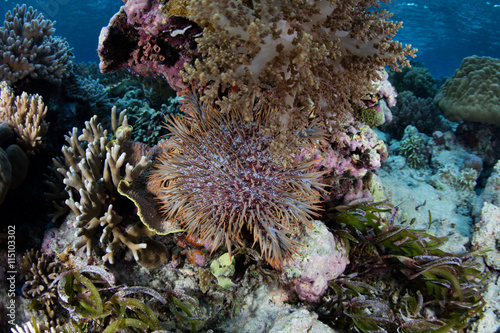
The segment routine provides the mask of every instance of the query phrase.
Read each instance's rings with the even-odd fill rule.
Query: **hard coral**
[[[0,122],[6,122],[13,130],[18,137],[17,141],[21,145],[29,152],[32,153],[42,145],[42,140],[48,129],[48,124],[44,119],[47,112],[47,108],[43,102],[42,97],[37,94],[31,95],[24,92],[19,96],[15,96],[13,90],[4,81],[0,85]]]
[[[66,138],[68,145],[63,147],[64,161],[53,159],[58,172],[64,176],[64,181],[69,197],[65,202],[76,216],[75,227],[79,229],[77,233],[81,238],[75,246],[78,249],[86,246],[88,256],[91,256],[92,240],[95,234],[102,231],[100,241],[106,248],[106,254],[102,259],[113,264],[115,251],[123,244],[131,250],[135,259],[139,262],[140,250],[146,248],[146,243],[139,243],[136,236],[131,234],[131,230],[138,230],[131,227],[125,234],[120,228],[125,226],[123,216],[116,212],[114,207],[121,207],[119,200],[115,202],[120,196],[117,189],[122,180],[130,182],[137,177],[148,165],[146,156],[138,157],[136,163],[122,150],[128,145],[127,141],[131,131],[124,113],[121,114],[119,119],[116,118],[116,108],[113,108],[112,127],[115,138],[112,142],[107,136],[107,132],[97,121],[96,116],[87,122],[82,134],[78,136],[76,127]],[[130,202],[131,210],[134,206]],[[126,206],[122,200],[122,205]]]
[[[256,117],[249,121],[243,119],[244,111],[234,108],[230,109],[223,115],[217,107],[199,101],[195,96],[191,96],[183,103],[187,115],[183,118],[176,118],[168,128],[174,134],[162,147],[166,150],[156,163],[150,182],[157,188],[158,198],[162,203],[166,218],[176,220],[187,232],[189,236],[193,235],[202,241],[212,243],[214,249],[224,244],[229,248],[243,245],[243,229],[253,234],[254,242],[259,242],[262,254],[268,262],[277,267],[290,260],[298,250],[298,244],[289,237],[299,233],[301,228],[310,225],[311,216],[318,207],[319,193],[314,187],[319,174],[310,170],[311,163],[305,162],[285,165],[283,160],[273,160],[268,149],[274,137],[264,134],[262,130],[276,114],[274,109],[259,109],[249,105]]]
[[[42,14],[38,14],[32,7],[26,8],[26,5],[18,6],[11,11],[7,12],[4,23],[0,30],[0,79],[15,83],[22,80],[37,79],[43,80],[60,85],[63,78],[67,76],[67,69],[71,66],[73,57],[69,46],[64,39],[52,36],[55,30],[53,27],[54,23],[49,20],[45,20]]]
[[[444,117],[452,121],[459,121],[464,120],[478,122],[500,126],[500,59],[488,57],[471,56],[464,58],[461,64],[452,77],[445,82],[434,99],[434,101],[443,112]]]

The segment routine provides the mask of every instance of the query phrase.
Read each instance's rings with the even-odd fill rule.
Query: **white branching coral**
[[[26,5],[18,6],[12,10],[7,12],[3,26],[0,30],[0,79],[12,83],[29,78],[45,80],[59,85],[66,75],[73,58],[70,47],[64,39],[52,36],[55,31],[53,21],[45,20],[42,14],[38,14],[32,7],[26,8]]]
[[[113,140],[108,139],[108,133],[97,121],[95,116],[89,121],[85,123],[85,128],[79,136],[76,127],[66,138],[68,145],[63,147],[64,162],[54,158],[54,164],[59,172],[64,176],[64,181],[69,197],[65,202],[76,216],[74,227],[78,228],[77,235],[81,237],[75,246],[78,249],[86,246],[88,256],[91,256],[92,244],[92,239],[96,233],[102,231],[100,242],[106,247],[106,254],[102,260],[114,263],[114,252],[123,244],[132,251],[134,257],[138,262],[140,250],[146,248],[146,243],[136,243],[136,237],[122,232],[117,226],[122,226],[123,216],[116,213],[113,204],[113,197],[119,197],[117,188],[121,180],[130,182],[140,174],[150,163],[143,155],[135,165],[128,162],[129,156],[123,151],[132,130],[123,111],[120,115],[117,122],[116,107],[112,109],[112,128],[114,136]]]
[[[41,96],[37,94],[31,95],[24,92],[19,96],[15,96],[13,91],[4,81],[0,84],[0,122],[6,122],[13,130],[18,137],[18,141],[21,146],[29,152],[33,152],[37,148],[41,146],[43,142],[43,138],[47,132],[48,128],[48,124],[44,119],[47,112],[47,108],[44,104]]]

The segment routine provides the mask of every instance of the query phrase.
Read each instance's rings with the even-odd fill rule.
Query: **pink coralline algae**
[[[359,123],[347,127],[341,137],[341,141],[324,142],[321,146],[309,146],[302,149],[297,159],[303,159],[312,161],[316,160],[315,166],[325,173],[323,177],[325,184],[331,186],[329,189],[330,193],[325,200],[337,204],[345,203],[351,200],[369,196],[369,193],[363,193],[363,178],[371,171],[378,169],[387,158],[387,148],[381,139],[378,139],[374,131],[369,126]]]
[[[343,273],[347,265],[349,264],[348,253],[344,242],[337,239],[330,233],[325,225],[319,221],[314,221],[312,229],[307,231],[299,240],[304,246],[301,250],[301,254],[295,258],[292,262],[284,267],[282,275],[285,282],[290,282],[291,287],[294,289],[300,299],[304,301],[316,303],[320,301],[320,297],[324,294],[328,286],[328,282],[336,278]]]
[[[186,18],[178,16],[167,16],[162,11],[162,5],[154,1],[146,0],[124,0],[125,4],[111,20],[108,26],[103,28],[100,35],[98,51],[100,59],[100,70],[104,73],[112,72],[122,69],[128,68],[137,74],[148,76],[163,76],[173,88],[180,90],[184,88],[179,72],[183,67],[184,63],[193,59],[197,51],[197,46],[194,39],[201,34],[202,28],[195,23]]]

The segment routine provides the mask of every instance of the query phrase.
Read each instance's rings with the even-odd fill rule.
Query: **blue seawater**
[[[399,32],[395,39],[419,49],[416,60],[424,63],[436,78],[452,76],[464,57],[475,55],[500,58],[500,0],[487,1],[481,0],[418,0],[410,1],[394,0],[381,7],[395,14],[392,19],[404,22],[403,28]],[[72,0],[31,0],[23,2],[37,9],[47,18],[57,21],[56,28],[56,34],[65,37],[74,49],[77,62],[98,61],[97,50],[99,32],[102,27],[107,25],[110,19],[124,3],[120,0],[77,1]],[[12,9],[18,2],[14,0],[0,0],[0,14]]]

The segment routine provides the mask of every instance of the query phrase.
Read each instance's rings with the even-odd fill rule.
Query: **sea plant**
[[[62,315],[58,324],[47,329],[56,332],[98,332],[102,333],[123,332],[162,332],[159,315],[168,311],[175,316],[178,321],[193,332],[195,332],[204,325],[205,319],[201,311],[201,306],[196,298],[175,290],[171,290],[162,294],[148,287],[116,285],[114,276],[103,268],[98,266],[86,266],[75,269],[67,270],[60,273],[47,288],[56,292],[57,296],[57,303],[67,311],[66,316]],[[39,325],[34,321],[24,327],[27,331],[45,332],[45,325]],[[147,296],[150,300],[147,305],[140,295]],[[148,306],[151,302],[155,301],[154,307]]]
[[[480,315],[485,303],[482,293],[486,285],[486,274],[474,260],[477,253],[468,253],[461,255],[455,255],[439,249],[445,239],[432,236],[424,231],[410,229],[413,221],[396,226],[393,221],[399,209],[388,203],[382,202],[374,203],[358,202],[348,206],[333,208],[325,213],[325,220],[335,233],[345,239],[350,245],[350,264],[341,278],[332,281],[319,311],[325,320],[335,327],[340,327],[355,332],[404,332],[408,333],[461,331],[468,326],[471,319]]]

